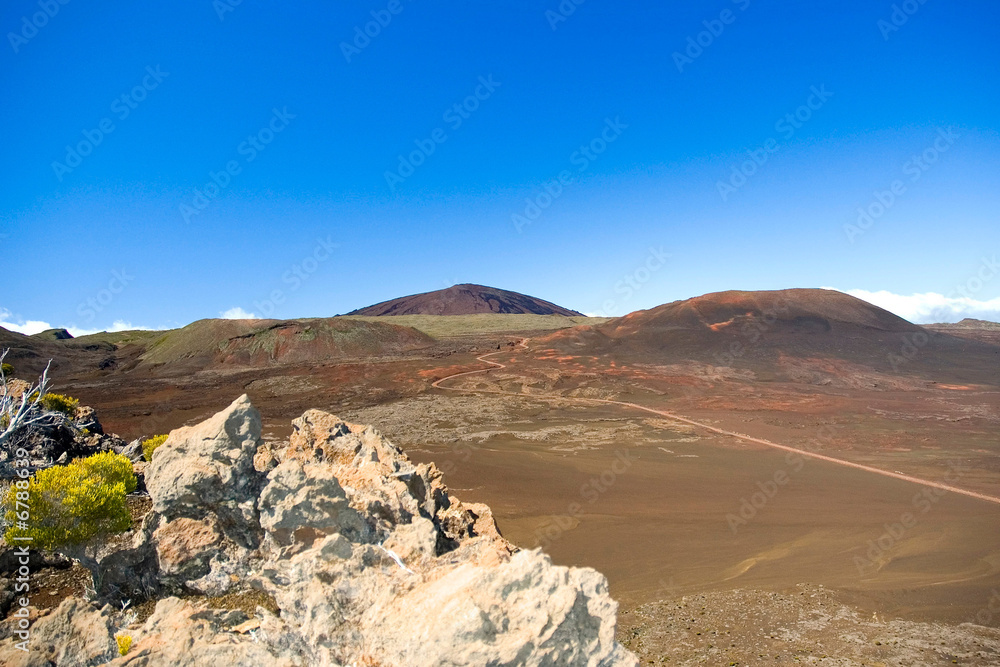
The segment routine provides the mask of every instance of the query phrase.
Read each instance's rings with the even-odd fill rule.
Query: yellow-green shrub
[[[154,436],[144,441],[142,444],[143,453],[146,460],[151,462],[154,451],[168,439],[168,434],[163,434]]]
[[[14,369],[12,365],[8,363],[0,363],[0,369],[3,375],[9,377],[14,373]]]
[[[110,452],[102,452],[85,458],[74,460],[70,465],[80,466],[88,475],[99,477],[109,484],[116,484],[120,483],[124,485],[126,493],[134,492],[138,486],[131,461],[126,456]]]
[[[134,639],[129,635],[125,634],[119,634],[115,636],[117,642],[119,654],[123,656],[128,654]]]
[[[5,500],[7,528],[5,539],[8,544],[15,544],[14,537],[30,537],[35,548],[60,551],[84,561],[81,549],[95,537],[123,532],[131,528],[131,518],[126,502],[126,494],[135,490],[137,483],[130,461],[122,455],[105,452],[83,459],[78,459],[65,466],[57,466],[37,472],[32,479],[15,482],[6,493]]]
[[[76,410],[79,405],[79,400],[68,396],[52,393],[48,393],[41,397],[41,404],[47,410],[64,413],[71,418],[75,417]]]

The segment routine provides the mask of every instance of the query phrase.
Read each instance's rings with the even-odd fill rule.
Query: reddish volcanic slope
[[[606,323],[600,329],[612,338],[638,334],[661,333],[672,330],[681,330],[705,334],[748,335],[755,330],[762,333],[843,334],[864,330],[905,333],[919,331],[919,327],[885,310],[859,299],[833,290],[813,289],[791,289],[776,291],[726,291],[670,303],[645,311],[639,311]]]
[[[668,363],[695,361],[714,365],[772,370],[780,359],[840,360],[886,372],[933,376],[941,374],[951,380],[997,384],[1000,346],[927,330],[867,302],[833,290],[813,289],[795,289],[775,291],[727,291],[665,304],[649,310],[639,311],[592,328],[584,327],[561,331],[535,341],[533,346],[547,346],[568,354],[608,355],[627,363]]]
[[[383,302],[350,312],[348,315],[381,316],[412,315],[416,314],[431,315],[463,315],[484,313],[580,316],[580,313],[537,298],[518,293],[485,286],[470,284],[460,284],[446,289],[403,297]]]

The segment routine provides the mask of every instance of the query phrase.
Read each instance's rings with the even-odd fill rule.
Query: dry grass
[[[482,313],[469,315],[411,315],[389,316],[340,316],[346,319],[353,319],[372,322],[383,322],[412,327],[434,338],[444,338],[465,335],[492,333],[536,331],[549,331],[585,325],[595,325],[605,323],[611,318],[599,318],[580,316],[569,317],[557,315],[507,314]]]

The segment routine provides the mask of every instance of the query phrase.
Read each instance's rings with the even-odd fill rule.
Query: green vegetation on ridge
[[[337,318],[375,322],[383,322],[412,327],[434,338],[445,338],[454,336],[496,333],[534,331],[551,331],[578,326],[603,324],[612,318],[552,315],[479,313],[466,315],[410,315],[388,316],[366,316],[344,315]]]

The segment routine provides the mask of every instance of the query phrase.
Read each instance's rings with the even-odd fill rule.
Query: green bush
[[[153,436],[142,443],[143,454],[146,461],[151,461],[155,450],[166,441],[169,435],[165,434]]]
[[[79,400],[68,396],[52,393],[48,393],[41,397],[41,405],[47,410],[63,413],[69,417],[73,418],[79,405]]]
[[[137,483],[130,461],[122,455],[106,452],[83,459],[78,459],[65,466],[57,466],[37,472],[32,479],[15,482],[8,490],[4,499],[8,528],[4,534],[7,544],[16,544],[14,537],[31,537],[33,547],[61,552],[78,559],[95,573],[96,561],[86,556],[86,547],[96,538],[126,531],[131,527],[131,518],[126,501],[126,494],[136,489]]]
[[[11,364],[7,363],[2,363],[0,366],[0,370],[2,370],[2,374],[7,377],[11,377],[14,372],[14,368]]]
[[[81,467],[88,475],[98,477],[110,484],[123,484],[127,493],[135,492],[137,485],[137,480],[134,474],[132,464],[126,456],[110,452],[102,452],[83,459],[78,459],[69,464]]]

